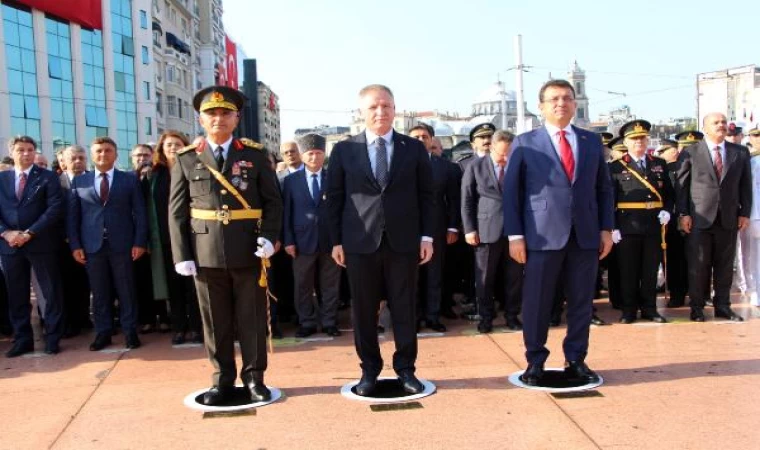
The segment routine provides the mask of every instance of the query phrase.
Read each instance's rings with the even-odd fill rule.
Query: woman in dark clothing
[[[181,276],[174,270],[168,226],[168,205],[170,186],[170,171],[176,160],[176,153],[189,144],[183,133],[169,130],[163,133],[160,137],[154,152],[151,181],[151,201],[148,205],[149,210],[152,250],[152,255],[154,278],[163,278],[167,286],[173,332],[172,345],[179,345],[187,340],[194,343],[202,343],[201,323],[197,298],[192,277]]]

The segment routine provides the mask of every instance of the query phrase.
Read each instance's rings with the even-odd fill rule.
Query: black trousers
[[[341,269],[334,261],[330,253],[324,252],[318,252],[311,254],[298,253],[293,262],[295,285],[295,304],[300,326],[307,328],[316,328],[319,322],[323,328],[337,326],[337,315],[339,300]],[[317,302],[315,296],[315,292],[320,293],[321,301]],[[316,308],[315,303],[320,303]]]
[[[435,237],[433,243],[434,251],[432,259],[426,264],[420,267],[418,295],[418,317],[424,318],[429,321],[438,322],[440,314],[444,291],[443,287],[444,283],[444,270],[446,259],[446,242],[445,235],[442,237]]]
[[[447,275],[446,282],[449,286],[446,291],[462,293],[466,297],[472,301],[475,297],[475,275],[474,254],[472,246],[466,243],[464,238],[464,234],[460,233],[457,242],[448,247],[447,251],[450,256],[446,261],[450,261],[450,269],[446,272],[451,274],[451,276]]]
[[[174,332],[200,332],[202,329],[197,294],[191,277],[180,276],[172,267],[167,270],[167,280],[169,292],[169,304],[172,328]]]
[[[661,239],[660,235],[640,235],[626,234],[616,246],[616,253],[619,270],[623,315],[635,317],[639,310],[644,314],[652,315],[656,313],[657,279],[658,267],[662,258]]]
[[[63,315],[63,294],[61,280],[55,252],[43,253],[31,253],[21,249],[10,255],[6,254],[0,255],[0,262],[2,266],[7,288],[9,307],[9,315],[14,333],[14,337],[17,342],[33,342],[33,336],[31,324],[30,282],[32,268],[35,273],[46,301],[45,310],[41,312],[45,319],[44,335],[46,343],[58,343],[63,333],[64,322]]]
[[[352,297],[352,316],[354,325],[355,347],[360,360],[363,372],[377,376],[383,368],[377,333],[377,315],[383,291],[387,292],[387,303],[391,314],[396,350],[393,357],[393,367],[396,372],[414,371],[418,349],[416,333],[416,296],[418,276],[419,252],[399,253],[392,250],[384,237],[379,247],[375,252],[366,254],[346,253],[346,263]]]
[[[5,332],[12,330],[9,314],[9,310],[8,295],[7,287],[5,281],[5,276],[2,270],[2,267],[0,267],[0,328]]]
[[[58,263],[60,268],[62,285],[63,288],[65,328],[72,331],[77,331],[84,327],[90,326],[90,288],[87,273],[85,266],[78,263],[73,259],[72,253],[67,245],[60,247],[58,254]]]
[[[245,382],[250,380],[254,371],[264,371],[267,367],[266,340],[266,319],[267,311],[265,290],[258,285],[260,266],[233,269],[199,268],[195,281],[204,332],[205,346],[209,359],[215,370],[212,380],[214,386],[233,386],[236,378],[235,349],[234,345],[236,329],[242,356],[242,366],[239,377]]]
[[[482,321],[489,322],[495,318],[494,297],[504,305],[506,319],[516,317],[520,314],[522,298],[522,290],[524,266],[513,260],[509,255],[509,243],[507,237],[502,237],[496,243],[481,244],[474,248],[475,257],[476,295],[478,302],[478,311]],[[495,290],[497,286],[501,287],[500,291]]]
[[[278,317],[288,319],[295,313],[294,296],[295,295],[294,286],[295,282],[293,274],[292,258],[282,249],[270,258],[271,267],[268,271],[269,276],[270,288],[272,292],[277,298],[276,307],[273,311],[272,320],[273,325],[277,324]]]
[[[715,308],[730,307],[730,292],[733,276],[733,265],[736,251],[737,229],[725,229],[720,223],[720,212],[718,212],[718,218],[711,227],[704,229],[693,228],[687,238],[690,306],[694,309],[703,309],[710,296],[710,281],[715,292],[713,302]]]
[[[114,252],[110,250],[108,240],[104,240],[101,248],[95,253],[86,253],[86,266],[93,295],[92,306],[96,332],[106,334],[112,333],[113,327],[113,311],[114,297],[118,298],[121,329],[125,335],[136,332],[138,320],[138,305],[136,300],[133,264],[130,252]]]
[[[683,301],[688,291],[688,265],[686,255],[686,237],[677,230],[675,226],[670,226],[666,235],[667,251],[667,285],[671,298],[677,301]]]

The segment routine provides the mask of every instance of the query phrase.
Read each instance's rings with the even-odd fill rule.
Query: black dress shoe
[[[370,396],[374,391],[376,387],[377,381],[377,376],[370,375],[364,372],[359,382],[355,387],[355,391],[357,395],[364,396]]]
[[[598,326],[604,326],[609,324],[595,314],[592,314],[591,323],[592,324]]]
[[[299,327],[295,334],[296,339],[297,338],[305,338],[310,336],[316,333],[317,332],[316,328],[306,327]]]
[[[188,340],[192,343],[195,344],[203,344],[204,342],[204,338],[202,333],[196,331],[192,331],[194,332],[191,332]]]
[[[447,331],[447,327],[443,324],[438,321],[427,321],[427,327],[432,330],[436,332],[445,332]]]
[[[636,319],[636,317],[631,315],[624,315],[620,317],[619,323],[624,324],[631,324],[635,323]]]
[[[519,318],[515,317],[507,317],[506,320],[506,327],[508,330],[515,331],[520,331],[523,329],[523,325]]]
[[[90,351],[99,351],[112,344],[111,336],[110,332],[106,333],[101,333],[96,335],[95,340],[91,343],[90,348],[89,346]]]
[[[493,329],[492,322],[488,321],[482,321],[478,324],[477,329],[477,331],[482,334],[492,333]]]
[[[531,386],[537,386],[544,374],[544,364],[529,364],[527,368],[524,373],[520,375],[519,379],[525,384]]]
[[[221,404],[229,400],[233,397],[234,389],[233,387],[224,387],[214,386],[207,391],[203,396],[202,401],[204,405],[211,406],[216,406]]]
[[[251,376],[250,379],[245,382],[246,387],[249,391],[250,397],[253,402],[263,402],[271,400],[271,392],[264,383],[263,371],[254,371]]]
[[[44,353],[50,355],[54,355],[60,353],[60,346],[58,342],[47,342],[45,346]]]
[[[676,297],[671,297],[666,306],[668,308],[676,308],[683,307],[685,304],[685,298],[681,297],[675,298]]]
[[[132,332],[134,333],[130,333],[126,336],[125,347],[128,349],[136,349],[140,347],[141,343],[138,337],[137,333]]]
[[[722,318],[727,319],[731,321],[740,322],[745,320],[728,307],[723,308],[715,308],[714,314],[715,318]]]
[[[704,322],[705,318],[704,313],[702,309],[696,309],[692,308],[690,314],[690,320],[694,322]]]
[[[660,313],[646,314],[642,313],[641,315],[641,319],[651,321],[657,323],[666,323],[668,322],[666,318],[659,314]]]
[[[339,329],[335,326],[331,326],[323,329],[323,332],[329,336],[334,337],[338,337],[342,335],[342,334]]]
[[[185,333],[183,332],[176,332],[173,336],[171,341],[172,345],[180,345],[185,343]]]
[[[424,390],[424,386],[416,377],[411,371],[403,371],[398,374],[399,381],[401,382],[403,390],[407,393],[412,395],[422,393]]]
[[[6,352],[5,356],[8,358],[12,358],[20,356],[27,353],[32,353],[34,350],[34,346],[33,342],[27,341],[18,341],[14,343],[11,349]]]
[[[587,383],[597,383],[600,379],[598,375],[586,365],[584,361],[571,361],[566,363],[564,371],[568,378],[585,381]]]

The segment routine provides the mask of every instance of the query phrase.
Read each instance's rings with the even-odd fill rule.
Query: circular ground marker
[[[436,386],[430,381],[423,379],[419,379],[425,389],[420,394],[409,394],[404,391],[400,382],[397,377],[382,377],[378,379],[374,395],[370,397],[361,396],[355,393],[355,387],[359,382],[359,380],[348,383],[341,388],[341,394],[348,399],[379,404],[400,403],[420,399],[432,395],[436,390]]]
[[[267,386],[271,392],[271,400],[263,402],[251,402],[250,395],[246,387],[236,385],[232,398],[223,405],[215,406],[203,405],[202,398],[209,388],[200,389],[189,394],[184,398],[184,405],[189,408],[204,412],[228,412],[237,411],[264,406],[272,403],[278,400],[282,397],[282,392],[277,388]]]
[[[528,389],[554,393],[570,392],[574,392],[593,389],[602,385],[604,381],[600,375],[598,383],[585,383],[579,380],[570,379],[564,375],[564,369],[549,368],[544,370],[544,375],[541,380],[541,385],[537,386],[530,386],[522,382],[519,378],[524,372],[524,370],[519,371],[512,374],[508,377],[509,382],[518,387]]]

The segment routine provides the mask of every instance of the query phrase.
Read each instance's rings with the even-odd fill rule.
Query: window
[[[168,96],[167,99],[167,115],[171,117],[175,117],[177,116],[177,112],[176,108],[177,104],[175,96]]]
[[[148,20],[146,11],[140,9],[139,13],[140,21],[140,25],[142,29],[148,29]]]
[[[175,80],[175,70],[174,66],[167,64],[166,67],[166,81],[169,82],[174,82]]]
[[[150,59],[148,47],[144,46],[141,47],[142,53],[142,62],[145,66],[150,64]]]
[[[185,18],[181,18],[181,28],[183,32],[184,35],[189,35],[188,30],[188,24],[186,19]]]
[[[133,40],[131,37],[123,36],[121,40],[122,41],[122,45],[121,52],[123,55],[130,56],[134,56],[134,45]]]
[[[178,108],[178,116],[180,119],[183,118],[183,101],[181,98],[177,98]]]
[[[585,112],[585,108],[579,107],[578,109],[577,107],[577,112],[576,116],[581,119],[585,119],[586,117]]]
[[[144,81],[143,82],[143,95],[145,100],[150,100],[150,93],[151,91],[150,82]]]
[[[150,117],[145,117],[145,134],[150,136],[151,134],[152,136],[152,121]]]
[[[156,108],[157,114],[161,116],[163,115],[162,94],[158,92],[155,93],[156,103]]]

